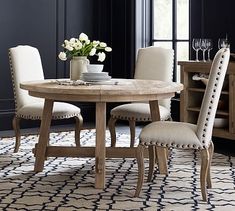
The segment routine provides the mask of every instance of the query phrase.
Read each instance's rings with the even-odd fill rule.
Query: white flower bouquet
[[[74,57],[81,56],[85,56],[87,57],[96,55],[97,57],[98,55],[98,61],[102,62],[105,60],[106,56],[105,52],[111,52],[112,50],[112,48],[107,46],[108,45],[104,42],[96,41],[90,41],[88,37],[85,33],[81,33],[79,36],[79,38],[72,38],[69,40],[64,40],[64,42],[62,45],[62,46],[64,49],[64,51],[60,52],[58,56],[62,61],[66,61],[67,59],[71,59]]]

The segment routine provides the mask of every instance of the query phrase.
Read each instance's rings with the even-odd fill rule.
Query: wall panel
[[[1,30],[0,37],[1,42],[0,55],[0,130],[11,129],[11,120],[14,113],[14,104],[11,78],[8,60],[8,48],[20,45],[30,45],[38,48],[41,55],[45,78],[59,78],[68,77],[69,71],[68,61],[65,63],[58,60],[57,56],[59,51],[63,49],[60,47],[65,37],[69,37],[74,36],[83,31],[89,34],[93,34],[92,22],[93,16],[92,6],[93,0],[85,0],[81,1],[73,0],[65,1],[67,0],[39,0],[35,1],[27,0],[1,0],[0,5],[0,26]],[[82,106],[85,113],[86,108],[91,110],[90,105],[83,104]],[[22,127],[30,127],[32,123],[26,123]]]

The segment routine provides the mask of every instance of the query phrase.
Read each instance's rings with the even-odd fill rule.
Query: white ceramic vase
[[[81,79],[82,73],[87,72],[87,66],[89,63],[89,61],[86,56],[76,56],[78,57],[73,57],[73,59],[71,59],[70,64],[70,80],[79,80]]]

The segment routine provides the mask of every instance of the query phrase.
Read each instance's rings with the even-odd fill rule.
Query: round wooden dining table
[[[103,84],[102,83],[94,84],[89,83],[81,85],[60,85],[56,80],[48,79],[41,81],[33,81],[21,83],[20,86],[23,89],[28,90],[29,95],[45,99],[45,100],[39,135],[39,139],[34,151],[35,155],[35,160],[34,171],[37,172],[43,171],[45,159],[48,157],[95,157],[95,188],[105,188],[105,161],[106,157],[114,158],[121,157],[135,157],[135,147],[130,148],[126,147],[106,147],[105,144],[106,120],[106,103],[111,102],[125,102],[148,101],[150,106],[152,121],[159,121],[160,119],[158,105],[158,100],[174,97],[175,93],[183,89],[183,85],[179,83],[153,80],[123,79],[112,79],[111,83]],[[59,146],[52,146],[48,144],[49,140],[49,135],[51,120],[53,105],[54,101],[65,101],[88,102],[95,102],[96,106],[96,142],[95,147]]]

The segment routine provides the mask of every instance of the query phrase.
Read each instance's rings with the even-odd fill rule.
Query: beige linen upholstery
[[[77,113],[80,113],[80,108],[71,104],[62,102],[55,102],[53,107],[52,118],[52,119],[56,120],[57,119],[64,119],[71,118],[77,116]],[[18,110],[17,112],[17,116],[18,116],[25,119],[40,120],[42,115],[42,109],[44,105],[44,102],[40,102],[36,103],[32,103],[27,105],[25,105]]]
[[[37,80],[43,80],[44,78],[43,70],[40,55],[37,49],[33,47],[24,45],[26,46],[21,45],[13,48],[9,48],[9,58],[11,70],[13,87],[14,91],[15,105],[15,116],[13,120],[13,127],[15,131],[16,137],[16,142],[14,152],[18,151],[20,144],[20,128],[19,124],[21,118],[26,119],[34,120],[41,119],[44,103],[44,99],[34,97],[30,96],[26,90],[20,89],[20,84],[21,82]],[[83,120],[80,112],[80,108],[71,104],[62,102],[55,102],[53,108],[52,119],[62,119],[75,118],[76,122],[76,128],[75,133],[76,145],[79,146],[80,142],[80,132],[82,125]]]
[[[200,177],[202,197],[205,202],[207,199],[207,193],[206,186],[211,189],[210,166],[213,152],[212,131],[217,107],[225,76],[229,60],[230,50],[225,47],[217,52],[213,61],[210,72],[209,79],[203,99],[197,125],[189,124],[191,123],[175,122],[171,122],[167,121],[163,122],[154,122],[144,127],[140,134],[140,143],[137,150],[137,158],[139,170],[139,174],[138,183],[135,195],[138,196],[142,187],[144,171],[143,152],[146,145],[148,148],[155,147],[160,154],[169,147],[174,147],[186,149],[198,149],[201,153],[201,173]],[[167,163],[162,163],[161,159],[158,155],[158,164],[166,167]],[[149,181],[151,178],[152,172],[149,172]],[[150,157],[151,160],[156,158]],[[153,171],[153,167],[149,168]]]
[[[146,48],[139,49],[138,52],[134,78],[137,79],[156,80],[160,80],[170,82],[172,81],[173,74],[173,70],[174,52],[172,49],[166,49],[159,47],[155,47],[151,46]],[[118,119],[124,120],[128,120],[130,128],[131,138],[130,146],[133,147],[135,139],[135,123],[136,121],[140,122],[151,121],[151,118],[149,104],[148,102],[142,102],[140,103],[132,103],[121,105],[116,107],[111,110],[111,116],[109,122],[109,127],[111,135],[111,145],[113,148],[116,144],[116,139],[115,124]],[[171,102],[170,98],[165,100],[159,100],[159,106],[160,116],[161,120],[171,120],[170,106],[171,108]]]
[[[112,115],[118,118],[119,119],[126,120],[130,120],[135,119],[135,121],[151,121],[150,108],[148,103],[129,103],[131,104],[126,104],[118,106],[113,109],[112,110]],[[159,105],[161,120],[167,120],[171,118],[169,110],[166,107]]]

